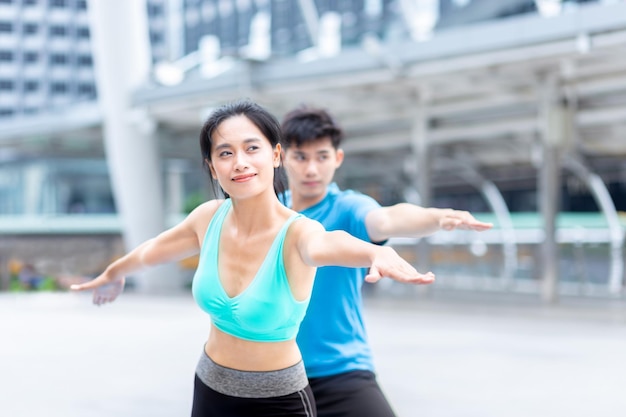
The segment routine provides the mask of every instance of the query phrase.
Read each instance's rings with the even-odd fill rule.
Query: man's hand
[[[466,230],[483,231],[493,228],[493,223],[487,223],[479,221],[470,214],[469,212],[465,211],[451,209],[447,209],[443,210],[443,214],[439,221],[439,227],[443,230],[450,231],[456,229]]]

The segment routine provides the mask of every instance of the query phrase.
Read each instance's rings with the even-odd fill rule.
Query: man
[[[479,222],[468,212],[447,209],[425,208],[405,203],[383,208],[372,198],[351,190],[341,191],[333,181],[335,172],[343,162],[344,154],[340,147],[343,133],[326,110],[302,107],[294,110],[286,115],[282,123],[283,137],[283,159],[289,183],[289,190],[284,197],[284,203],[293,209],[323,224],[327,230],[343,230],[365,241],[381,243],[392,237],[418,237],[431,234],[441,229],[450,230],[457,228],[476,230],[488,230],[492,224]],[[376,381],[371,350],[367,340],[363,319],[361,291],[365,270],[337,267],[318,268],[307,314],[301,325],[297,341],[303,356],[308,377],[316,400],[319,417],[395,417],[394,413]]]

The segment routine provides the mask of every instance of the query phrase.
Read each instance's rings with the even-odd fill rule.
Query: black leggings
[[[376,380],[375,374],[369,371],[353,371],[335,375],[308,379],[315,397],[318,417],[395,417],[395,414],[381,390]]]
[[[302,390],[283,396],[264,398],[247,398],[231,396],[219,393],[206,385],[195,375],[192,417],[276,417],[280,416],[299,417],[313,417],[317,416],[311,388],[307,386]]]

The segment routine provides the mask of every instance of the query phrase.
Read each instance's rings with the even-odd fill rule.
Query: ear
[[[209,169],[210,172],[213,179],[217,179],[217,176],[214,168],[208,158],[205,158],[204,163],[205,161],[205,163]]]
[[[281,162],[281,158],[283,154],[282,148],[280,143],[277,143],[273,151],[273,162],[274,168],[278,168],[279,167]]]
[[[336,150],[336,161],[335,168],[339,168],[342,164],[344,159],[344,153],[343,149],[340,148]]]

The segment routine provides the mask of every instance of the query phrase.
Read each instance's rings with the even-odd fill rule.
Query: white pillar
[[[432,202],[432,196],[431,173],[432,166],[431,161],[431,149],[428,143],[429,124],[430,118],[429,114],[430,98],[430,92],[428,88],[424,86],[416,89],[417,93],[417,98],[415,102],[415,110],[412,122],[410,137],[410,145],[412,154],[415,158],[416,166],[417,178],[415,182],[419,194],[420,200],[419,204],[423,207],[430,207]],[[430,271],[431,267],[430,261],[432,249],[426,238],[421,238],[417,246],[418,263],[415,268],[422,273]],[[417,286],[415,290],[419,293],[428,293],[433,291],[431,286]]]
[[[554,74],[549,74],[541,85],[540,122],[541,129],[539,133],[542,146],[542,159],[538,177],[538,187],[539,207],[543,222],[545,237],[541,247],[542,266],[541,277],[541,297],[544,302],[551,303],[558,303],[559,269],[559,250],[556,238],[556,219],[559,211],[560,189],[559,183],[560,165],[560,152],[566,137],[567,126],[557,78]]]
[[[184,196],[184,175],[188,168],[187,160],[178,159],[175,159],[167,161],[167,190],[166,194],[167,198],[167,210],[166,215],[170,215],[177,216],[184,212],[185,205]]]
[[[103,129],[105,148],[117,209],[122,221],[124,239],[127,251],[164,230],[165,222],[162,175],[154,124],[143,110],[133,108],[130,101],[131,93],[148,77],[150,66],[150,51],[146,4],[145,0],[90,0],[88,4],[94,64],[99,101],[104,120]],[[151,269],[132,277],[138,291],[144,292],[155,292],[173,288],[179,284],[172,266]]]

